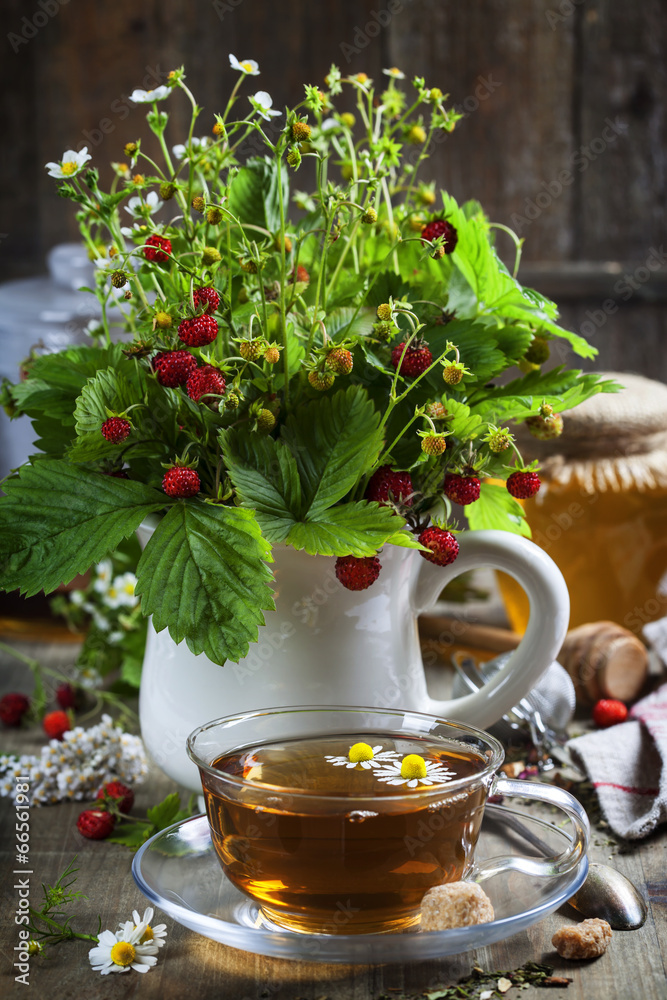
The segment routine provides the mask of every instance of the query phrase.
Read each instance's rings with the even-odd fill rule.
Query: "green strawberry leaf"
[[[77,439],[68,452],[68,458],[75,462],[97,461],[118,454],[119,446],[106,440],[101,432],[102,425],[107,418],[107,409],[119,412],[126,410],[138,397],[138,387],[132,385],[122,372],[110,368],[98,372],[94,378],[88,380],[77,400],[74,414]]]
[[[155,806],[147,809],[147,818],[155,826],[158,831],[164,829],[177,821],[176,817],[181,810],[180,803],[180,798],[179,793],[175,792],[167,795],[163,801]]]
[[[272,575],[265,562],[271,559],[271,551],[251,511],[218,505],[177,501],[161,521],[146,546],[138,565],[136,593],[142,597],[142,612],[153,617],[153,624],[158,632],[168,626],[170,635],[177,643],[185,639],[193,654],[205,653],[214,662],[222,664],[228,659],[237,660],[247,654],[250,642],[257,640],[259,626],[265,623],[262,610],[274,609],[271,587]]]
[[[470,407],[464,403],[451,397],[443,396],[442,401],[452,419],[446,422],[445,429],[461,441],[466,441],[475,438],[485,425],[480,415],[471,413]]]
[[[259,226],[272,232],[280,230],[280,216],[278,174],[275,163],[272,159],[259,157],[249,159],[244,166],[240,168],[230,185],[228,203],[230,211],[244,224]],[[283,205],[287,207],[289,203],[289,179],[284,166],[282,170]]]
[[[282,431],[282,436],[296,460],[302,487],[302,519],[317,520],[320,514],[345,496],[367,469],[372,468],[382,448],[383,436],[379,428],[380,418],[365,390],[359,386],[352,386],[321,399],[314,400],[289,417]]]
[[[524,419],[535,412],[543,400],[559,412],[573,408],[592,396],[601,392],[616,392],[622,387],[613,380],[605,379],[597,373],[583,373],[578,370],[565,370],[563,365],[546,372],[534,371],[503,386],[494,386],[488,397],[479,399],[473,406],[473,410],[485,419],[501,422]]]
[[[0,568],[0,587],[8,591],[18,588],[28,597],[42,591],[50,593],[62,583],[67,583],[101,559],[134,531],[147,515],[164,507],[165,496],[145,484],[98,474],[63,461],[44,458],[35,464],[23,466],[19,476],[4,481],[5,497],[0,498],[0,548],[6,556]]]
[[[147,824],[141,824],[128,821],[116,825],[111,836],[106,838],[107,842],[118,844],[135,849],[140,847],[152,836],[158,831],[155,827]]]
[[[531,532],[522,506],[507,490],[505,486],[482,482],[480,488],[480,496],[478,500],[466,506],[466,513],[469,525],[471,530],[495,529],[509,531],[530,538]]]
[[[340,505],[321,512],[314,518],[300,521],[293,526],[286,541],[298,549],[304,549],[307,553],[333,556],[350,555],[361,557],[374,556],[386,542],[396,543],[395,537],[406,522],[387,507],[374,502],[361,501]]]
[[[240,431],[229,430],[220,432],[220,439],[226,464],[233,484],[241,501],[241,506],[254,509],[264,536],[271,543],[284,542],[298,515],[301,505],[301,488],[296,461],[284,443],[268,437],[246,434]]]

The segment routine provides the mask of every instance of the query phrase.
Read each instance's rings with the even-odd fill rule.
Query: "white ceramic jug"
[[[184,642],[176,645],[165,630],[157,634],[150,624],[140,694],[141,730],[148,751],[160,768],[180,784],[200,792],[199,774],[184,750],[187,736],[198,726],[219,717],[255,709],[299,705],[327,705],[391,707],[418,711],[483,727],[492,724],[526,694],[557,655],[568,627],[569,599],[562,575],[551,559],[534,544],[512,533],[489,530],[459,534],[460,552],[454,564],[438,568],[421,557],[417,551],[386,545],[379,556],[383,568],[377,581],[365,591],[346,591],[335,577],[335,558],[309,555],[286,546],[274,547],[275,611],[265,613],[265,625],[246,658],[222,667],[191,653]],[[417,628],[417,616],[432,607],[446,583],[461,573],[478,567],[492,567],[510,573],[528,593],[531,609],[529,624],[520,646],[496,676],[477,693],[444,702],[428,696]],[[152,527],[142,524],[138,533],[142,545],[149,539]]]

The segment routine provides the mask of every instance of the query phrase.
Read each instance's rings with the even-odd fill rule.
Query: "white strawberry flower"
[[[404,79],[406,74],[396,67],[391,68],[382,70],[383,74],[395,79]]]
[[[259,91],[248,98],[253,107],[265,120],[269,121],[271,117],[281,115],[283,112],[271,110],[273,102],[269,94],[264,91]]]
[[[45,165],[50,176],[62,179],[67,179],[77,176],[84,168],[86,164],[93,157],[89,154],[86,147],[79,151],[71,150],[65,151],[60,162],[50,162]]]
[[[254,60],[250,59],[246,59],[239,61],[234,55],[230,53],[229,56],[230,67],[247,75],[259,75],[259,70],[258,63]]]
[[[209,140],[206,136],[199,138],[193,136],[190,141],[191,150],[193,152],[198,149],[204,149],[209,144]],[[180,160],[184,159],[188,151],[185,144],[178,144],[172,147],[172,152],[176,160]]]
[[[172,89],[168,86],[163,85],[148,91],[136,88],[130,96],[130,100],[136,104],[151,103],[164,99],[170,95]]]
[[[135,588],[137,581],[136,575],[130,571],[115,577],[104,596],[104,602],[106,606],[112,609],[116,609],[122,607],[134,607],[137,603],[138,598],[135,595]]]
[[[113,565],[110,559],[103,559],[96,565],[96,577],[93,586],[94,591],[98,593],[103,594],[107,592],[112,580],[113,572]]]
[[[151,190],[145,198],[139,196],[131,197],[125,210],[135,218],[147,217],[158,211],[163,206],[163,202],[159,198],[157,192]]]

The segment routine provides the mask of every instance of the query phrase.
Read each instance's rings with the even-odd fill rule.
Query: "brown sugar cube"
[[[577,925],[562,927],[553,936],[552,943],[561,957],[572,960],[596,958],[604,953],[612,936],[612,931],[608,921],[596,918],[585,920]]]
[[[493,921],[494,911],[491,902],[480,886],[474,883],[460,881],[434,887],[427,892],[422,900],[421,913],[421,927],[423,931],[441,930]]]

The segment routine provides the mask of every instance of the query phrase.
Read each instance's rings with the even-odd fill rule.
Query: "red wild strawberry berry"
[[[87,809],[80,814],[76,823],[77,828],[82,835],[87,838],[99,840],[106,839],[113,831],[115,824],[115,817],[110,813],[104,810],[98,809]]]
[[[211,365],[204,365],[203,367],[195,370],[187,377],[186,390],[189,397],[195,401],[199,401],[203,397],[209,397],[203,401],[217,411],[220,401],[212,396],[224,396],[226,384],[225,378],[219,370]]]
[[[70,719],[65,711],[56,710],[49,713],[43,719],[42,724],[45,732],[50,739],[55,739],[62,740],[65,733],[71,729]]]
[[[624,703],[615,699],[602,699],[597,702],[592,710],[592,718],[596,725],[602,728],[606,728],[619,723],[626,721],[628,714],[628,709]]]
[[[421,235],[424,242],[431,242],[439,238],[444,237],[445,241],[443,245],[445,253],[449,254],[454,250],[458,241],[458,235],[455,227],[446,221],[441,219],[436,219],[426,225],[423,229]]]
[[[168,469],[163,477],[162,486],[164,491],[170,496],[176,498],[187,498],[195,495],[199,493],[201,484],[200,479],[196,471],[191,468],[176,465]]]
[[[428,561],[441,566],[445,566],[451,563],[457,558],[459,551],[459,544],[452,532],[435,526],[430,526],[423,530],[418,538],[419,543],[430,549],[430,554],[422,551],[420,555]]]
[[[174,388],[185,383],[190,373],[197,368],[197,360],[188,350],[173,350],[159,353],[151,360],[158,381],[162,386]]]
[[[365,492],[365,498],[383,505],[388,505],[390,501],[389,493],[393,501],[402,503],[406,506],[412,506],[413,487],[410,473],[403,471],[393,471],[388,464],[379,468],[370,479]]]
[[[220,300],[219,292],[212,287],[201,287],[194,290],[193,297],[194,306],[198,312],[202,306],[205,306],[205,314],[212,315],[219,308]]]
[[[382,566],[377,556],[359,558],[351,556],[337,557],[335,568],[335,573],[340,583],[346,588],[353,591],[365,590],[373,584],[378,577]]]
[[[171,242],[168,238],[153,234],[145,240],[146,245],[144,249],[144,255],[147,260],[159,263],[165,262],[169,260],[169,255],[172,251],[172,246]]]
[[[528,499],[534,497],[541,487],[541,481],[539,477],[536,473],[527,471],[516,471],[509,476],[506,482],[506,487],[509,493],[516,498],[521,499]]]
[[[120,781],[112,781],[104,784],[104,786],[97,791],[96,800],[114,799],[118,808],[121,813],[128,814],[131,810],[134,804],[135,797],[132,789]]]
[[[392,350],[391,361],[393,366],[402,376],[415,377],[420,375],[432,364],[433,358],[430,350],[425,344],[411,345],[405,350],[406,345],[404,341]]]
[[[56,700],[62,710],[66,710],[75,708],[77,700],[77,693],[72,684],[66,683],[62,683],[56,690]]]
[[[216,339],[219,329],[218,324],[214,318],[206,314],[197,317],[184,319],[180,324],[178,328],[178,337],[190,347],[199,347],[207,345]]]
[[[464,506],[469,504],[479,499],[480,493],[480,481],[477,477],[471,476],[466,476],[452,473],[446,475],[444,482],[444,493],[449,499],[458,504]]]
[[[128,420],[118,417],[110,417],[101,424],[101,432],[106,440],[114,444],[121,444],[129,435],[131,430],[131,426]]]
[[[290,276],[290,280],[293,282],[303,283],[308,284],[310,280],[310,275],[306,268],[299,264],[295,270],[293,270]]]
[[[0,698],[0,721],[6,726],[12,727],[19,726],[24,715],[29,710],[30,704],[29,698],[25,695],[21,693],[8,693]]]

